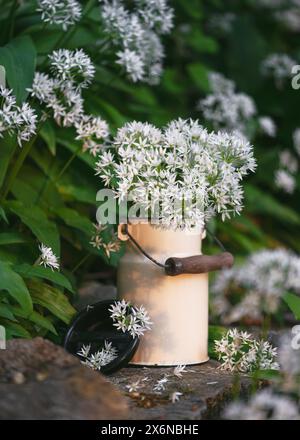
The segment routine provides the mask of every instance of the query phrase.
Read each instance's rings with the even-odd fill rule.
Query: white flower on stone
[[[123,300],[115,302],[110,308],[109,311],[115,327],[120,330],[124,333],[129,332],[133,338],[143,336],[146,331],[151,329],[152,323],[149,316],[147,312],[143,306],[132,306],[128,301]]]
[[[54,254],[51,248],[46,246],[42,243],[39,247],[41,253],[40,258],[40,262],[39,264],[44,266],[45,267],[50,267],[53,271],[54,269],[58,270],[59,268],[59,264],[57,256]]]
[[[171,400],[173,404],[180,400],[180,398],[183,394],[183,393],[176,391],[174,392],[170,395],[170,400]]]
[[[82,11],[82,9],[79,1],[73,0],[38,0],[38,6],[37,11],[41,13],[41,18],[44,22],[48,22],[51,24],[55,24],[61,26],[65,31],[69,26],[73,25],[80,20]]]
[[[139,391],[142,386],[143,388],[143,384],[141,384],[141,380],[137,380],[137,381],[131,383],[127,385],[126,384],[126,389],[127,387],[129,393],[139,392],[137,391]]]
[[[165,390],[166,385],[169,381],[170,380],[166,377],[168,376],[164,376],[164,377],[158,380],[155,384],[153,388],[153,391],[160,393],[160,392]]]
[[[91,346],[90,344],[86,346],[84,344],[81,348],[76,354],[84,359],[83,364],[95,370],[101,370],[102,367],[107,365],[116,359],[118,355],[118,352],[116,348],[112,346],[112,342],[105,341],[104,342],[104,347],[100,350],[90,355]]]
[[[267,135],[271,137],[275,137],[276,136],[277,128],[272,118],[271,118],[267,116],[263,116],[258,119],[258,120],[261,130]]]
[[[182,374],[188,372],[186,369],[186,365],[179,365],[175,367],[173,373],[176,376],[180,378],[181,376],[182,378]]]

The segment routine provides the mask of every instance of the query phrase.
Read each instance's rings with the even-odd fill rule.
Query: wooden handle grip
[[[225,252],[220,254],[212,256],[202,255],[198,255],[184,258],[180,258],[172,257],[167,259],[165,263],[166,267],[165,272],[168,275],[173,276],[181,274],[194,274],[205,273],[221,269],[228,268],[232,267],[234,260],[232,254],[228,252]]]

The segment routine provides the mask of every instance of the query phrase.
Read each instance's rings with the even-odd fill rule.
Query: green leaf
[[[50,320],[35,311],[34,311],[29,315],[28,315],[21,309],[17,307],[12,306],[10,309],[17,317],[20,317],[30,321],[37,325],[46,329],[50,331],[54,334],[57,335],[57,333],[53,325]]]
[[[247,207],[248,212],[257,213],[264,215],[269,215],[281,221],[296,224],[300,224],[300,218],[298,214],[292,209],[282,204],[275,199],[270,195],[254,186],[246,183],[245,188],[245,197],[246,201],[245,204]]]
[[[283,295],[283,299],[286,303],[294,315],[297,320],[300,320],[300,297],[296,295],[289,292],[288,292]]]
[[[6,233],[0,233],[0,245],[18,244],[27,243],[28,241],[22,234],[15,232],[10,232]]]
[[[38,207],[33,205],[31,206],[24,206],[21,202],[15,201],[7,202],[9,209],[21,219],[24,224],[26,224],[39,241],[47,246],[51,247],[56,256],[60,256],[60,239],[59,235],[58,230],[55,224],[49,220],[43,211]]]
[[[40,305],[44,307],[48,310],[55,316],[67,324],[69,324],[74,315],[76,311],[70,303],[66,295],[56,288],[48,285],[48,284],[39,282],[35,280],[30,280],[28,283],[28,287],[30,291],[32,298],[33,302]]]
[[[71,285],[68,279],[62,274],[45,267],[41,266],[32,266],[28,264],[24,263],[24,264],[14,266],[14,270],[18,273],[25,278],[31,278],[35,277],[45,279],[54,283],[62,287],[67,289],[72,292],[75,292]]]
[[[208,71],[206,67],[206,66],[200,63],[192,63],[187,66],[187,69],[190,77],[193,81],[196,86],[201,90],[208,93],[209,89]]]
[[[49,120],[47,120],[43,125],[42,129],[40,130],[40,134],[43,139],[46,143],[52,155],[55,156],[56,152],[56,138],[55,131],[53,126]]]
[[[0,290],[8,291],[11,296],[19,303],[23,310],[27,313],[31,313],[33,309],[32,302],[29,292],[21,276],[14,271],[9,263],[0,260]]]
[[[13,92],[16,97],[18,104],[24,101],[28,95],[27,89],[32,85],[36,64],[36,52],[34,44],[29,36],[22,36],[11,41],[5,46],[0,48],[0,64],[4,66],[6,70],[7,80],[9,87],[13,89]]]
[[[10,320],[15,321],[15,318],[8,305],[4,304],[0,304],[0,317],[5,318]]]
[[[0,139],[0,188],[2,187],[8,167],[11,160],[13,156],[16,146],[16,141],[14,137],[10,136],[6,133],[3,138]]]
[[[91,236],[93,232],[93,227],[92,223],[88,218],[81,215],[75,210],[70,208],[57,208],[59,209],[55,209],[55,212],[67,225],[75,228],[78,229],[84,233],[89,236]]]
[[[6,216],[5,209],[4,211],[3,207],[0,206],[0,218],[2,218],[7,224],[9,223],[7,218]]]
[[[13,336],[18,337],[30,339],[31,337],[30,333],[22,326],[21,325],[14,322],[8,321],[4,321],[3,325],[6,331],[6,337],[7,339],[11,339]]]

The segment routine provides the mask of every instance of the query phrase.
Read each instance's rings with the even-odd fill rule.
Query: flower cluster
[[[215,341],[215,351],[221,363],[220,369],[224,370],[228,370],[232,372],[240,372],[244,373],[267,369],[278,369],[279,367],[275,359],[277,355],[277,349],[272,347],[269,342],[261,340],[254,339],[251,335],[246,332],[240,331],[236,329],[230,329],[221,339]]]
[[[107,226],[99,224],[94,224],[95,231],[93,236],[92,236],[90,244],[95,248],[99,250],[103,249],[107,257],[110,258],[111,254],[119,251],[121,246],[120,240],[118,238],[116,233],[112,233],[109,231]]]
[[[258,118],[258,121],[260,128],[264,134],[265,132],[265,134],[270,137],[274,137],[276,136],[277,128],[272,118],[271,118],[267,116],[263,116]]]
[[[300,258],[292,252],[282,249],[275,250],[264,250],[253,253],[241,266],[221,271],[217,276],[212,286],[213,295],[212,302],[212,311],[216,316],[220,316],[222,322],[227,324],[244,320],[257,321],[261,321],[265,314],[276,314],[281,304],[281,298],[284,292],[289,291],[300,293]]]
[[[88,151],[95,156],[100,150],[109,132],[108,125],[102,118],[85,114],[83,104],[82,89],[88,87],[94,77],[95,69],[89,57],[81,49],[73,51],[62,49],[53,52],[49,57],[51,63],[50,68],[52,76],[45,73],[36,72],[34,78],[33,83],[29,91],[31,96],[36,98],[40,104],[45,105],[47,114],[50,110],[57,124],[67,127],[71,126],[75,127],[77,134],[76,139],[82,140],[84,151]]]
[[[237,93],[234,82],[225,78],[222,74],[214,72],[209,73],[209,80],[211,92],[209,95],[199,101],[197,108],[202,112],[205,119],[211,123],[215,129],[225,129],[230,131],[234,130],[245,134],[247,131],[247,126],[248,120],[256,114],[256,107],[252,98],[244,93]]]
[[[151,218],[152,223],[158,223],[160,227],[175,228],[190,228],[194,226],[203,227],[205,220],[216,214],[221,214],[223,220],[232,214],[241,212],[243,193],[241,183],[243,176],[256,168],[252,148],[247,140],[237,135],[218,132],[209,132],[196,121],[179,119],[168,124],[164,129],[160,130],[148,123],[132,122],[119,129],[114,141],[112,151],[102,151],[96,166],[96,172],[107,186],[111,186],[117,198],[121,201],[126,199],[137,205],[147,218]]]
[[[300,0],[259,0],[258,4],[265,8],[271,9],[271,13],[275,20],[286,29],[291,32],[300,32]]]
[[[0,109],[0,139],[6,131],[10,135],[16,135],[19,146],[22,146],[22,142],[27,141],[36,133],[36,122],[37,116],[32,108],[27,103],[23,103],[20,107],[16,103],[16,98],[12,95],[12,91],[0,85],[0,96],[1,100]]]
[[[42,243],[39,247],[41,254],[39,260],[39,264],[45,266],[43,267],[48,267],[52,269],[52,270],[56,269],[57,271],[59,268],[59,264],[57,256],[54,254],[51,248],[46,246]]]
[[[285,191],[286,193],[291,194],[294,192],[296,185],[296,181],[295,176],[298,170],[298,162],[295,156],[288,150],[283,150],[279,155],[279,161],[280,167],[275,173],[275,183],[277,187]]]
[[[168,5],[167,0],[134,0],[134,10],[127,9],[124,0],[99,0],[100,4],[100,9],[104,30],[109,37],[111,42],[117,49],[117,59],[116,63],[122,66],[128,76],[133,82],[144,81],[154,85],[159,82],[162,69],[162,60],[164,56],[163,48],[160,39],[160,35],[169,33],[173,25],[173,11]]]
[[[118,354],[117,349],[113,347],[111,342],[104,341],[104,347],[100,350],[92,354],[90,354],[91,349],[91,345],[83,345],[79,351],[78,351],[77,355],[84,359],[83,364],[95,370],[100,371],[102,367],[106,366],[117,358]]]
[[[68,27],[74,24],[80,20],[81,16],[82,9],[80,3],[76,0],[38,0],[38,6],[37,11],[41,13],[41,18],[44,22],[61,26],[63,30],[67,30]]]
[[[269,388],[260,391],[253,395],[248,403],[240,401],[229,404],[225,410],[222,418],[233,420],[300,420],[300,411],[298,405],[291,398],[284,395],[277,394]]]
[[[261,67],[263,75],[273,78],[277,87],[280,88],[283,86],[285,80],[291,78],[292,74],[292,69],[294,65],[298,64],[296,61],[286,54],[282,53],[274,53],[269,55],[266,59],[263,60]]]
[[[110,307],[109,311],[111,312],[110,316],[114,322],[114,326],[119,330],[123,332],[129,332],[133,338],[143,336],[146,331],[151,329],[152,323],[149,316],[147,312],[143,306],[133,306],[128,302],[124,300],[116,302]]]

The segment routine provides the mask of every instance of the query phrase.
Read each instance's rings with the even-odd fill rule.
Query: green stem
[[[18,174],[24,162],[24,161],[29,153],[33,144],[37,137],[37,133],[35,136],[22,147],[21,151],[16,160],[8,176],[6,185],[3,194],[2,200],[3,202],[6,198],[12,187],[16,177]]]
[[[85,263],[87,261],[91,254],[88,254],[84,256],[72,270],[71,273],[75,273],[81,265]]]
[[[70,157],[56,177],[55,176],[53,180],[51,180],[50,175],[48,178],[46,183],[40,192],[36,200],[36,203],[38,203],[41,198],[47,190],[50,182],[51,182],[54,184],[56,184],[65,172],[69,167],[73,161],[77,156],[78,153],[81,149],[81,145]]]
[[[8,19],[9,24],[8,41],[9,41],[13,38],[14,30],[15,18],[17,9],[19,5],[18,4],[18,0],[14,0],[12,5]]]

